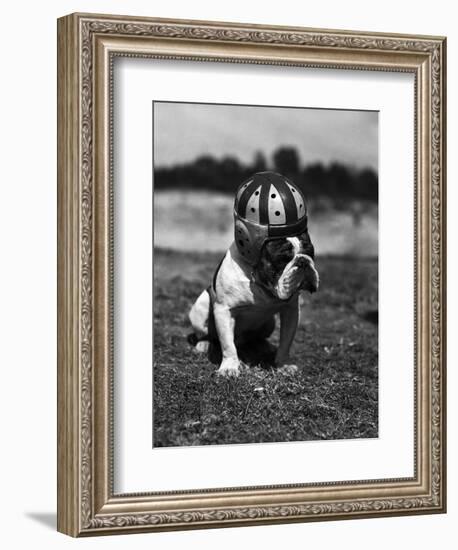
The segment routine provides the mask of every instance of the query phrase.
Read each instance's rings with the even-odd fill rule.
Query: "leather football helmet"
[[[248,263],[255,266],[259,260],[261,250],[265,240],[296,236],[307,230],[307,215],[305,199],[300,189],[291,181],[283,175],[269,171],[257,173],[241,184],[237,191],[234,206],[234,219],[235,241],[239,252]]]

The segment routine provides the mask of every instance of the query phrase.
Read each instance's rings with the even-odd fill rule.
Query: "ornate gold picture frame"
[[[446,512],[445,440],[445,37],[411,36],[228,23],[85,14],[74,14],[58,19],[58,519],[58,530],[74,537],[135,532],[220,527]],[[118,494],[113,492],[113,246],[112,176],[113,154],[111,126],[113,103],[112,60],[123,57],[328,68],[412,73],[415,79],[415,227],[415,350],[414,477],[408,478],[297,484],[288,486],[266,486]]]

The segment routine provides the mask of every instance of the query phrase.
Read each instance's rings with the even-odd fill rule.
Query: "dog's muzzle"
[[[314,293],[318,288],[319,280],[317,271],[314,266],[313,260],[308,256],[303,254],[297,254],[286,266],[276,285],[275,290],[279,298],[283,300],[287,300],[297,291],[302,289]]]

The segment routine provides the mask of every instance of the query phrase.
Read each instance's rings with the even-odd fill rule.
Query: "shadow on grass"
[[[276,348],[269,340],[262,339],[245,344],[237,347],[239,359],[248,367],[259,367],[265,369],[274,368]],[[222,360],[222,354],[219,342],[211,342],[209,348],[207,356],[208,360],[214,365],[219,365]]]

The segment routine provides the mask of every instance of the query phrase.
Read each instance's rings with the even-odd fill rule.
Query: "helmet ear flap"
[[[234,237],[237,248],[243,259],[247,261],[250,265],[255,266],[258,262],[262,246],[268,235],[267,226],[264,227],[242,219],[235,213],[234,233]]]
[[[247,227],[243,221],[238,218],[235,222],[235,241],[239,252],[248,262],[253,263],[255,259],[255,252],[254,248],[251,235]]]

